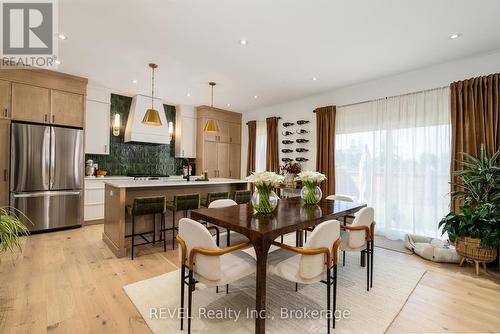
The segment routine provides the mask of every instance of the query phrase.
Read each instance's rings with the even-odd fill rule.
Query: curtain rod
[[[279,120],[283,118],[280,117],[275,117]],[[248,122],[245,124],[248,125]],[[256,119],[255,121],[257,121]]]
[[[441,86],[443,87],[439,87],[423,90],[417,91],[399,95],[395,95],[387,97],[380,98],[362,101],[360,102],[353,103],[342,105],[337,106],[337,108],[347,107],[361,104],[373,102],[396,97],[404,96],[421,93],[435,90],[450,87],[448,86]],[[316,111],[317,110],[312,111],[315,113]]]

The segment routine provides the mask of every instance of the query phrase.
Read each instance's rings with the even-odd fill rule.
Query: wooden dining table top
[[[263,238],[272,240],[281,235],[314,226],[324,221],[332,219],[337,219],[355,213],[367,205],[354,202],[322,199],[317,205],[305,205],[300,197],[279,199],[277,208],[273,213],[267,214],[263,214],[255,213],[251,203],[232,206],[221,208],[202,208],[191,211],[191,218],[206,220],[213,224],[223,227],[242,234],[246,236],[251,240],[259,239]]]

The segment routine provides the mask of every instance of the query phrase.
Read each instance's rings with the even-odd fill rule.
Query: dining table
[[[251,203],[218,208],[202,208],[191,211],[191,218],[195,220],[202,220],[212,224],[241,234],[247,237],[253,246],[256,254],[256,284],[255,309],[252,313],[255,318],[255,334],[265,334],[266,310],[266,291],[267,259],[270,248],[274,240],[283,235],[294,232],[299,232],[328,220],[337,219],[353,214],[367,205],[362,203],[323,199],[315,205],[305,205],[300,197],[291,197],[293,198],[280,199],[276,208],[272,213],[266,214],[256,213]]]

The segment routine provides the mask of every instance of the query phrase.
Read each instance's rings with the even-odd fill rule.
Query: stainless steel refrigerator
[[[13,122],[11,130],[11,175],[10,190],[11,206],[21,210],[33,223],[25,222],[30,231],[40,231],[81,225],[82,211],[81,205],[83,178],[83,130],[72,128]]]

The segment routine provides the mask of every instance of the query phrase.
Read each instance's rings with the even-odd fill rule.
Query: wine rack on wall
[[[315,153],[312,146],[312,141],[315,135],[314,130],[314,126],[311,120],[307,119],[294,119],[294,120],[283,118],[280,128],[279,139],[279,152],[280,164],[281,166],[288,162],[297,162],[301,164],[303,170],[315,169],[312,163],[313,156]]]

